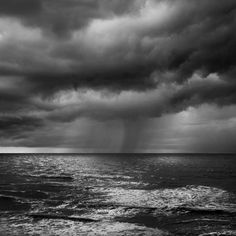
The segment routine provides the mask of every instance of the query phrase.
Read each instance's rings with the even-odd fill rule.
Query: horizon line
[[[218,155],[216,154],[222,155],[220,154],[229,155],[236,154],[236,152],[70,152],[72,153],[64,152],[60,152],[62,153],[56,152],[58,153],[52,152],[11,152],[0,152],[0,155],[7,154],[41,154],[60,155],[62,154],[67,155],[115,155],[153,155],[166,155],[185,154],[202,155],[206,154],[211,155]]]

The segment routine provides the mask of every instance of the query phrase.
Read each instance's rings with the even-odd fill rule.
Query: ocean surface
[[[236,155],[213,155],[203,154],[199,155],[175,154],[93,154],[89,155],[71,154],[0,154],[0,236],[15,235],[110,235],[172,235],[176,236],[181,235],[200,236],[215,235],[236,235]]]

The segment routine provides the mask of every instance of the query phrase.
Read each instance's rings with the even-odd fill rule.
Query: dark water
[[[112,154],[102,155],[61,155],[39,154],[11,155],[1,154],[0,159],[0,235],[135,235],[236,235],[236,155],[154,155],[148,154],[116,155]]]

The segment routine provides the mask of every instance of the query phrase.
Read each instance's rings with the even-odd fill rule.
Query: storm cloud
[[[200,112],[202,106],[209,105],[219,112],[224,108],[235,106],[236,100],[236,4],[235,0],[216,1],[212,0],[129,0],[7,0],[1,0],[0,5],[0,118],[1,146],[11,146],[11,139],[18,146],[45,146],[49,146],[76,147],[86,147],[91,140],[86,143],[80,143],[86,133],[90,132],[96,123],[98,137],[101,130],[106,130],[105,123],[109,121],[114,132],[118,133],[115,141],[119,143],[122,151],[140,147],[141,139],[134,136],[150,136],[146,131],[154,119],[159,120],[166,116],[180,114],[192,107]],[[65,129],[70,130],[73,134],[69,135],[66,141],[59,138],[57,142],[41,141],[49,129],[52,135],[47,140],[62,136]],[[88,120],[82,125],[88,129],[77,130],[75,134],[69,126],[81,126],[77,123],[83,119]],[[18,133],[23,135],[16,143]],[[112,143],[111,150],[115,147]],[[119,134],[117,126],[121,130]]]

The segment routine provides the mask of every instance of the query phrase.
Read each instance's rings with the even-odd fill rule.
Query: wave
[[[84,235],[111,236],[141,236],[145,235],[152,236],[171,236],[171,234],[165,231],[161,230],[157,228],[152,228],[134,224],[130,223],[116,222],[109,222],[105,221],[82,223],[84,222],[76,222],[67,220],[62,223],[60,220],[52,220],[48,219],[47,223],[44,221],[40,221],[36,224],[32,221],[26,224],[20,225],[21,231],[19,231],[19,224],[9,224],[3,228],[0,228],[0,235],[12,235],[12,232],[22,232],[17,235],[26,235],[25,233],[27,232],[27,235]]]
[[[228,223],[232,222],[230,220],[218,219],[201,218],[196,218],[198,219],[181,220],[181,221],[174,222],[171,224],[187,224],[203,222],[218,223]]]
[[[187,213],[212,214],[225,214],[236,215],[236,206],[228,204],[229,193],[221,189],[211,187],[203,186],[195,186],[191,185],[186,187],[171,189],[145,190],[116,188],[104,189],[101,191],[107,194],[107,198],[104,203],[109,203],[115,205],[131,208],[141,208],[152,211],[156,211],[159,213],[165,213],[169,214],[176,213]]]
[[[120,179],[129,180],[134,178],[126,175],[120,175],[116,174],[118,175],[113,174],[115,175],[101,174],[94,174],[84,173],[79,175],[87,178],[105,179]]]
[[[222,214],[227,215],[236,216],[236,210],[234,209],[227,209],[222,207],[220,208],[216,208],[200,207],[191,207],[181,206],[183,207],[178,207],[174,210],[181,212],[187,212],[199,214],[208,214],[215,215]]]
[[[47,219],[59,219],[64,220],[77,221],[86,223],[87,222],[97,222],[97,220],[89,218],[77,217],[69,216],[65,215],[51,214],[36,213],[32,213],[27,215],[33,218],[38,220]]]
[[[2,195],[0,195],[0,211],[24,211],[29,210],[31,206],[30,205],[29,203],[22,201],[22,199],[14,196]]]
[[[6,196],[18,199],[45,199],[49,198],[49,195],[46,193],[39,190],[19,190],[21,191],[13,190],[2,190],[1,192]]]
[[[54,180],[69,181],[73,181],[74,179],[73,177],[64,175],[29,175],[29,177],[33,177],[45,179]]]
[[[231,231],[227,231],[215,232],[205,233],[198,235],[201,236],[236,236],[236,231],[235,230],[233,231],[229,230]]]

